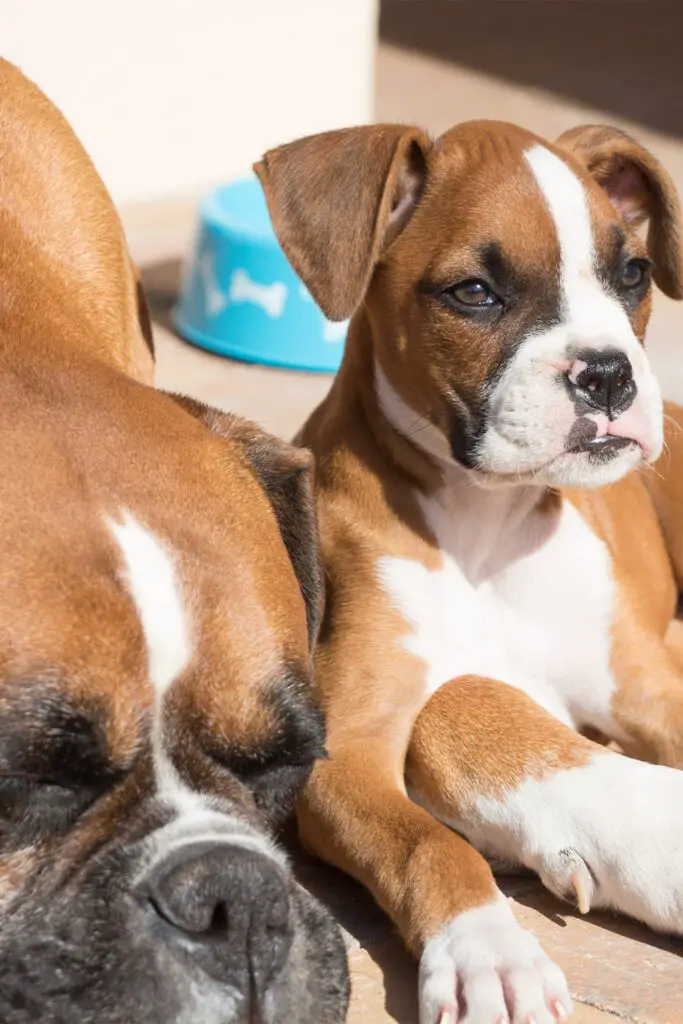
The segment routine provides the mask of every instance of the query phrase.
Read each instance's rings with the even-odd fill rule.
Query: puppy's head
[[[346,959],[339,932],[320,906],[297,885],[273,833],[323,749],[323,721],[312,696],[311,653],[320,610],[321,583],[308,459],[301,453],[232,417],[130,385],[123,379],[102,394],[97,447],[89,430],[77,437],[79,408],[74,406],[72,423],[34,415],[16,430],[17,445],[40,452],[40,474],[14,472],[4,491],[0,535],[12,550],[11,565],[0,584],[0,1018],[5,1024],[169,1024],[268,1024],[291,1020],[341,1023],[347,1003]],[[126,391],[129,422],[114,416],[117,387]]]
[[[269,152],[256,168],[265,190],[274,226],[289,258],[329,317],[345,318],[363,304],[373,339],[377,396],[391,423],[440,460],[461,465],[492,482],[532,480],[555,486],[598,486],[618,479],[641,462],[654,462],[662,448],[662,402],[642,343],[651,307],[652,281],[674,299],[683,296],[680,209],[672,182],[655,158],[623,132],[607,127],[579,127],[551,145],[512,125],[475,121],[455,127],[434,142],[418,129],[395,125],[350,129],[305,139]]]

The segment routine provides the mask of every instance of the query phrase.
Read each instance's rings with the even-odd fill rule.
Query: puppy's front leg
[[[370,734],[336,745],[334,728],[330,734],[330,760],[317,763],[299,811],[300,832],[305,847],[363,882],[397,925],[408,946],[420,957],[420,1024],[500,1024],[504,1022],[554,1024],[570,1015],[571,1002],[562,972],[545,954],[535,938],[517,923],[507,900],[498,889],[488,865],[466,840],[446,828],[407,797],[403,781],[404,746],[398,737],[403,728],[394,715],[387,719],[385,732],[374,718]]]
[[[666,639],[640,626],[637,618],[624,604],[621,609],[612,657],[617,685],[611,697],[611,711],[618,730],[617,739],[627,753],[658,764],[683,770],[683,663],[681,639],[681,623],[675,620],[670,625]]]
[[[683,826],[680,811],[683,801],[683,772],[633,760],[594,744],[553,718],[522,692],[490,679],[463,677],[446,684],[432,696],[416,723],[407,760],[407,779],[416,799],[440,819],[465,835],[483,852],[536,870],[546,887],[561,898],[572,897],[584,912],[591,907],[613,908],[661,930],[683,934]]]

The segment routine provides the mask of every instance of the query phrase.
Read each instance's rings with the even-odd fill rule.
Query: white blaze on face
[[[583,184],[567,163],[541,144],[532,146],[524,156],[552,219],[560,256],[558,323],[549,329],[531,332],[520,344],[491,397],[488,426],[479,449],[479,464],[487,472],[509,475],[534,475],[539,481],[570,486],[602,485],[620,478],[641,461],[641,453],[634,444],[610,461],[591,464],[587,456],[564,456],[566,436],[576,420],[576,411],[561,376],[571,368],[575,352],[588,350],[622,352],[631,363],[637,394],[630,408],[619,417],[619,433],[638,440],[650,462],[659,455],[662,445],[662,404],[660,390],[623,306],[596,277],[595,266],[596,251],[588,198]],[[608,432],[608,417],[598,410],[588,415],[596,423],[599,437]],[[554,272],[543,269],[543,252],[539,252],[539,274]]]
[[[192,657],[190,630],[180,583],[172,557],[155,534],[143,526],[130,513],[125,512],[120,523],[110,520],[109,526],[121,550],[126,564],[128,585],[139,615],[147,646],[149,677],[158,700],[162,700],[170,686],[186,669]]]
[[[127,583],[139,616],[147,648],[149,680],[154,691],[154,713],[152,729],[152,744],[157,785],[162,796],[177,799],[183,788],[164,746],[163,727],[165,697],[170,687],[188,667],[192,656],[190,629],[181,587],[172,557],[155,534],[140,524],[130,513],[125,512],[120,523],[110,520],[109,526],[119,546],[125,562]]]
[[[536,145],[525,153],[525,159],[532,171],[553,219],[560,249],[562,282],[565,301],[570,308],[575,305],[581,283],[592,282],[593,274],[594,246],[591,223],[583,185],[567,165],[543,145]]]
[[[530,149],[525,156],[553,219],[560,252],[560,275],[563,303],[562,318],[565,322],[568,340],[581,347],[593,347],[597,349],[612,346],[619,347],[629,358],[636,357],[641,348],[633,332],[625,311],[618,301],[607,293],[594,274],[595,248],[587,197],[583,185],[567,164],[545,147],[538,145]]]
[[[192,789],[180,776],[168,752],[164,733],[165,701],[171,687],[191,665],[194,652],[192,630],[186,599],[173,554],[157,535],[125,511],[119,521],[108,519],[107,524],[119,547],[125,567],[125,581],[139,616],[147,650],[148,676],[154,695],[151,739],[158,796],[175,811],[175,817],[167,826],[151,836],[152,855],[162,857],[172,848],[208,841],[223,842],[264,853],[281,863],[285,862],[283,855],[267,837],[255,831],[242,820],[217,808],[217,801]]]

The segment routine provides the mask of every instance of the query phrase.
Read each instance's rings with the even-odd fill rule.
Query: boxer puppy
[[[241,1024],[292,1020],[340,1024],[348,1001],[346,963],[340,935],[320,906],[297,885],[273,833],[323,748],[323,720],[312,693],[311,650],[317,633],[321,590],[309,457],[235,418],[145,387],[153,372],[149,325],[114,206],[82,149],[54,107],[13,66],[0,65],[0,534],[4,555],[0,584],[0,1018],[3,1024]]]
[[[367,885],[420,959],[420,1008],[422,1024],[545,1024],[566,1019],[572,1007],[563,975],[515,920],[481,853],[535,870],[553,893],[578,899],[579,908],[613,907],[663,930],[683,933],[683,818],[683,671],[671,625],[683,576],[683,411],[668,408],[664,456],[662,399],[643,347],[653,282],[672,298],[683,295],[680,210],[672,182],[654,157],[628,136],[609,127],[579,127],[552,145],[511,124],[477,122],[457,126],[434,141],[416,127],[384,125],[331,132],[274,149],[257,167],[278,236],[292,263],[329,318],[352,317],[342,370],[300,437],[316,454],[316,486],[329,597],[317,657],[317,680],[327,717],[329,760],[317,765],[299,808],[300,832],[307,847]],[[591,729],[654,765],[616,754],[580,734]]]

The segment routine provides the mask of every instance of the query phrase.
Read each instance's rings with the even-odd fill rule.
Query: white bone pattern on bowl
[[[252,279],[245,269],[237,269],[232,273],[229,291],[222,290],[216,278],[212,253],[206,249],[198,258],[200,276],[208,315],[212,318],[219,316],[230,303],[248,302],[258,306],[272,319],[277,319],[283,315],[288,293],[286,285],[280,281],[269,285],[262,285]],[[327,319],[321,312],[323,340],[330,345],[343,342],[346,336],[349,320],[338,322]],[[314,300],[307,288],[301,283],[299,291],[300,297],[314,304]]]
[[[347,331],[349,320],[339,322],[331,321],[323,317],[323,337],[324,341],[331,344],[344,341]]]
[[[252,280],[248,273],[244,270],[238,269],[232,273],[228,299],[233,302],[249,302],[261,307],[271,318],[279,318],[283,314],[288,292],[287,286],[280,282],[276,282],[271,285],[262,285]]]

